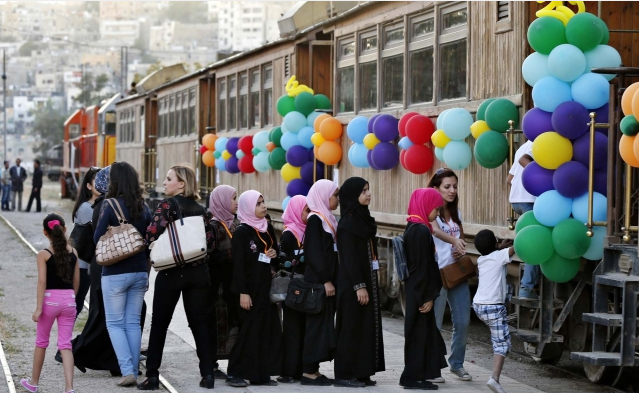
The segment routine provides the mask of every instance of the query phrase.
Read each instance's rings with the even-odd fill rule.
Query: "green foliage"
[[[206,2],[202,1],[170,1],[168,7],[164,12],[164,16],[168,19],[185,23],[203,23],[207,22],[207,15],[208,11]]]
[[[91,73],[87,73],[83,77],[82,81],[76,85],[81,89],[81,93],[73,99],[83,107],[99,104],[104,99],[109,98],[110,95],[101,95],[100,92],[106,86],[109,81],[108,75],[104,74],[94,77]]]
[[[61,143],[64,137],[64,122],[68,117],[68,113],[61,109],[55,109],[51,101],[48,101],[44,106],[36,110],[33,128],[33,132],[36,137],[38,144],[34,147],[34,151],[37,155],[42,156],[48,150],[55,145]]]

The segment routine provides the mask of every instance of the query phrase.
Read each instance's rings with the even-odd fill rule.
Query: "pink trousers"
[[[53,323],[57,318],[58,328],[58,350],[72,349],[71,341],[76,315],[76,307],[74,290],[66,290],[46,290],[44,295],[43,310],[38,321],[36,331],[36,347],[43,348],[47,348]]]

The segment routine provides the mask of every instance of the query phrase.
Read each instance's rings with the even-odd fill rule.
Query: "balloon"
[[[258,149],[262,152],[266,152],[267,148],[266,149],[266,145],[269,141],[269,131],[264,130],[257,133],[253,136],[253,146]]]
[[[533,143],[532,151],[534,160],[541,166],[547,169],[555,169],[572,158],[573,154],[573,147],[570,141],[555,132],[547,132],[538,136]]]
[[[215,160],[215,167],[220,171],[225,172],[226,170],[226,161],[221,157]]]
[[[635,82],[628,87],[622,95],[621,104],[623,114],[627,116],[633,114],[632,103],[634,95],[639,89],[639,82]],[[636,115],[639,115],[637,112]]]
[[[232,174],[236,174],[240,172],[240,170],[238,166],[238,160],[235,156],[231,156],[226,162],[226,171]]]
[[[494,131],[487,131],[478,138],[475,145],[474,154],[477,160],[483,167],[491,169],[501,166],[506,159],[509,151],[509,145],[507,139],[501,133]]]
[[[215,144],[218,138],[215,134],[208,133],[203,136],[202,141],[202,145],[206,146],[207,149],[212,151],[215,150]]]
[[[445,162],[443,152],[444,154],[444,148],[435,147],[435,157],[441,162]]]
[[[472,124],[470,128],[471,132],[471,133],[475,139],[478,139],[480,135],[481,135],[485,132],[490,130],[490,128],[486,122],[487,121],[479,120]]]
[[[201,157],[202,162],[205,166],[210,167],[214,167],[215,165],[215,158],[212,152],[208,151],[204,153],[203,153]]]
[[[253,165],[256,171],[260,172],[264,172],[270,170],[271,168],[269,162],[269,155],[272,154],[265,151],[262,151],[258,153],[260,154],[255,155],[253,159]]]
[[[534,108],[525,113],[522,122],[522,130],[527,139],[533,141],[542,133],[555,130],[552,127],[552,113],[544,111],[539,108]]]
[[[273,142],[269,142],[268,144],[267,142],[266,148],[267,146],[267,151],[270,152],[272,152],[277,146]]]
[[[367,149],[372,150],[377,144],[381,142],[375,135],[375,134],[370,133],[372,134],[368,134],[364,137],[363,141],[364,147],[365,145]]]
[[[202,155],[207,151],[209,151],[205,145],[201,145],[199,149],[200,156],[201,155]]]
[[[401,139],[398,143],[398,145],[401,149],[406,150],[415,144],[410,140],[410,138],[406,136],[405,136],[401,138]]]
[[[368,123],[367,126],[368,133],[373,133],[373,127],[374,123],[379,116],[381,116],[381,114],[376,114],[370,118]]]
[[[635,92],[635,93],[632,100],[632,114],[635,115],[639,115],[639,92]]]
[[[601,133],[595,133],[594,152],[594,169],[600,169],[606,167],[608,154],[608,137]],[[573,160],[577,161],[589,168],[590,142],[590,134],[588,133],[574,141],[573,146]]]
[[[435,147],[443,149],[451,140],[444,132],[444,131],[440,129],[434,132],[431,137],[431,141]]]
[[[514,103],[507,99],[497,99],[488,106],[485,112],[486,122],[492,131],[505,132],[510,128],[508,121],[513,120],[513,127],[517,127],[519,124],[519,111]]]
[[[289,113],[295,111],[295,98],[287,95],[283,95],[278,99],[276,104],[277,110],[278,113],[283,117],[287,115]]]
[[[251,151],[251,155],[255,156],[259,154],[261,152],[259,148],[254,147]]]
[[[587,222],[588,218],[588,193],[574,199],[572,203],[572,214],[574,218],[583,224]],[[593,221],[606,221],[607,217],[607,198],[597,192],[593,192]]]
[[[559,223],[552,231],[552,239],[555,250],[562,257],[570,259],[579,258],[589,249],[591,242],[591,238],[586,235],[587,227],[577,220],[570,218]]]
[[[315,132],[319,133],[320,131],[320,126],[323,121],[328,118],[332,118],[332,116],[328,114],[322,114],[318,116],[314,119],[313,126]]]
[[[367,168],[371,165],[368,163],[367,156],[368,149],[362,144],[353,144],[349,149],[349,159],[352,165],[356,167],[363,168]]]
[[[589,249],[584,253],[583,258],[590,260],[600,260],[603,258],[604,244],[604,238],[606,234],[606,227],[592,227],[593,235]]]
[[[477,120],[481,120],[485,121],[485,112],[487,108],[495,99],[487,99],[482,102],[479,106],[477,110],[476,116]],[[439,123],[438,123],[436,128],[440,129]]]
[[[430,141],[435,130],[432,121],[428,117],[420,115],[416,115],[411,117],[407,122],[405,127],[407,135],[411,142],[415,144],[424,144]]]
[[[535,202],[533,210],[536,219],[544,226],[553,227],[570,216],[573,206],[572,199],[564,197],[555,190],[551,190],[545,192],[539,196]]]
[[[289,150],[290,148],[299,144],[299,134],[288,132],[283,135],[280,141],[281,147],[285,150]]]
[[[537,162],[533,161],[524,168],[522,175],[522,184],[525,190],[530,194],[537,197],[546,192],[554,189],[553,180],[554,171],[547,169],[541,167]]]
[[[292,165],[297,167],[301,167],[301,166],[309,161],[310,155],[308,149],[302,146],[298,145],[299,146],[293,146],[286,151],[286,161]]]
[[[399,132],[402,137],[403,137],[407,136],[405,128],[408,121],[408,120],[414,116],[418,115],[420,113],[414,112],[408,112],[403,115],[399,121],[398,126]]]
[[[606,24],[601,18],[597,18],[596,21],[603,33],[603,36],[601,40],[600,45],[607,45],[609,42],[609,30]]]
[[[431,149],[424,145],[412,145],[406,152],[404,156],[404,162],[403,166],[409,171],[415,174],[423,174],[428,172],[432,167],[434,160],[433,153]]]
[[[607,197],[607,168],[602,168],[604,169],[594,171],[594,191],[599,193]]]
[[[332,141],[326,141],[319,147],[318,152],[318,159],[322,162],[328,165],[334,165],[338,163],[341,159],[342,153],[342,149],[340,145],[336,142]]]
[[[580,258],[570,259],[564,258],[555,252],[546,262],[540,266],[543,274],[551,281],[558,283],[568,282],[574,278],[578,272],[580,267]]]
[[[348,123],[347,128],[347,134],[350,139],[355,143],[362,144],[364,138],[368,133],[368,128],[367,128],[369,120],[363,116],[357,116]]]
[[[460,170],[464,169],[470,165],[472,158],[472,153],[469,145],[466,142],[454,140],[449,142],[444,149],[443,156],[445,162],[447,166],[451,169],[456,170]]]
[[[636,119],[634,115],[627,115],[621,120],[620,124],[620,128],[623,134],[629,136],[633,136],[639,133],[639,123]]]
[[[322,121],[320,125],[320,132],[323,138],[327,141],[333,141],[337,139],[342,135],[343,131],[343,126],[340,121],[335,118],[331,117]]]
[[[332,104],[331,106],[330,99],[325,95],[321,94],[317,94],[313,97],[315,97],[316,103],[316,108],[319,109],[332,109]]]
[[[316,132],[312,135],[311,140],[312,144],[316,147],[318,147],[322,145],[325,141],[325,140],[320,132]]]
[[[251,154],[251,152],[253,148],[253,136],[244,136],[243,138],[242,136],[238,142],[238,148],[246,154]]]
[[[282,131],[281,127],[274,127],[269,133],[269,140],[274,143],[277,147],[281,147],[281,139],[283,135],[283,131]]]
[[[286,163],[286,151],[282,147],[278,147],[270,152],[268,158],[268,162],[270,167],[276,170],[281,170],[282,166]]]
[[[563,196],[567,198],[576,198],[588,191],[588,168],[579,162],[574,161],[570,161],[559,166],[553,175],[553,184],[555,189]]]
[[[297,167],[290,164],[291,163],[287,163],[282,166],[280,173],[284,181],[288,183],[295,179],[300,179],[301,177],[301,167]]]
[[[597,20],[598,19],[595,15],[588,13],[580,13],[575,15],[571,18],[566,26],[565,33],[567,42],[579,48],[581,51],[586,52],[591,50],[601,43],[604,34]]]
[[[602,75],[591,73],[585,73],[571,84],[571,93],[573,100],[578,102],[587,108],[598,108],[606,104],[609,100],[609,96],[610,86],[607,79]]]
[[[606,45],[598,45],[597,47],[585,53],[586,65],[586,72],[590,72],[594,68],[604,68],[619,67],[622,63],[621,57],[618,51],[613,47]],[[609,81],[614,78],[617,74],[600,74],[603,76]]]
[[[590,121],[589,112],[584,106],[574,101],[568,101],[558,105],[552,114],[551,121],[554,130],[565,138],[572,139],[578,138],[589,130],[588,122]]]
[[[535,106],[547,112],[553,112],[558,105],[564,102],[572,100],[571,87],[568,83],[561,81],[551,76],[540,79],[533,88],[532,95]]]
[[[301,179],[308,184],[314,184],[313,172],[313,168],[314,162],[308,162],[303,165],[300,170]],[[324,165],[318,162],[316,166],[316,175],[315,179],[324,179]]]
[[[227,160],[232,156],[231,153],[226,150],[225,149],[222,153],[222,157],[225,161],[229,161]]]
[[[529,226],[531,226],[536,225],[541,226],[541,225],[537,220],[534,215],[534,211],[531,210],[524,213],[517,219],[515,229],[516,233],[518,233],[523,229]]]
[[[217,150],[213,152],[213,154],[216,160],[221,158],[222,154],[222,152]]]
[[[470,133],[470,127],[473,123],[472,115],[466,109],[460,108],[453,108],[448,111],[442,122],[443,130],[446,135],[452,140],[458,140],[460,141],[466,138]]]
[[[400,152],[399,160],[401,165],[405,168],[406,168],[406,165],[404,159],[407,151],[402,149]]]
[[[306,92],[302,92],[295,97],[294,103],[296,110],[304,115],[305,117],[314,112],[317,107],[317,103],[315,97],[310,93]]]
[[[226,150],[233,155],[237,152],[239,139],[238,137],[233,137],[229,139],[226,146]]]
[[[621,157],[623,161],[635,168],[639,168],[639,160],[635,154],[633,147],[635,143],[637,136],[632,136],[622,135],[619,144],[619,152]]]
[[[283,133],[286,133],[288,129],[288,131],[296,133],[302,128],[306,126],[307,124],[306,116],[302,113],[296,111],[292,111],[287,114],[283,119],[282,128]]]
[[[240,159],[239,158],[238,167],[242,173],[250,174],[255,172],[255,169],[253,165],[253,156],[248,154]]]
[[[551,230],[541,225],[529,225],[519,231],[515,236],[514,245],[515,252],[519,258],[527,264],[538,265],[545,263],[551,257],[554,252],[553,245],[552,234]]]
[[[392,141],[397,137],[399,133],[398,128],[398,120],[393,116],[389,114],[381,114],[375,121],[373,125],[373,131],[375,135],[380,141],[384,142],[388,142]]]
[[[315,119],[321,115],[323,113],[319,112],[311,112],[307,117],[307,126],[308,126],[312,128],[314,124]]]
[[[312,148],[313,144],[311,140],[312,137],[315,132],[313,128],[306,126],[308,127],[304,127],[298,132],[297,137],[299,144],[305,147],[306,148]]]
[[[211,150],[215,150],[221,152],[222,152],[226,149],[226,145],[228,141],[228,138],[224,137],[219,137],[215,142],[215,146],[214,144],[215,149],[209,149]]]
[[[556,46],[567,43],[566,36],[566,28],[560,20],[552,17],[542,17],[534,20],[530,25],[527,32],[528,41],[531,47],[537,52],[548,55]]]
[[[238,159],[239,160],[246,155],[243,151],[239,150],[238,150],[235,155]]]
[[[524,79],[528,85],[533,86],[537,83],[536,82],[543,78],[551,75],[550,71],[548,67],[548,56],[537,52],[532,52],[524,61],[522,65],[522,74]],[[479,115],[477,117],[479,120]]]
[[[565,82],[571,82],[578,78],[586,69],[586,58],[584,54],[580,49],[573,45],[567,44],[563,44],[554,48],[548,56],[548,68],[552,76]]]
[[[399,159],[399,151],[397,150],[397,146],[389,142],[381,142],[376,145],[372,152],[371,158],[376,167],[382,170],[388,170],[393,168],[398,165]]]
[[[287,196],[282,202],[282,210],[285,211],[289,203],[292,198],[289,196]]]
[[[286,189],[287,195],[291,197],[298,195],[306,196],[309,191],[311,186],[300,179],[294,179],[287,185]]]

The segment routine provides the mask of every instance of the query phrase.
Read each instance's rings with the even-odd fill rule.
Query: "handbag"
[[[443,286],[447,289],[451,289],[463,282],[476,276],[476,267],[472,260],[469,256],[464,256],[452,264],[446,266],[440,270]]]
[[[117,199],[109,199],[104,200],[109,204],[116,214],[119,224],[118,226],[109,226],[105,234],[100,237],[96,246],[96,262],[100,265],[105,266],[109,266],[128,258],[145,250],[146,247],[144,239],[138,230],[126,220],[125,216]],[[115,200],[115,207],[113,202]]]
[[[303,279],[303,275],[299,274],[291,273],[281,270],[276,275],[272,280],[270,294],[270,299],[271,303],[277,303],[284,302],[287,296],[288,288],[292,278],[296,278]]]
[[[292,278],[288,286],[285,302],[286,306],[296,311],[309,314],[318,314],[323,310],[324,302],[326,297],[324,284],[315,284],[306,282],[300,278]]]
[[[170,203],[175,203],[178,216],[178,220],[170,222],[160,237],[149,246],[151,263],[156,271],[164,270],[178,266],[183,266],[188,263],[201,259],[206,255],[207,251],[206,234],[203,216],[190,216],[183,219],[179,204],[170,198]]]
[[[85,224],[75,224],[73,229],[69,237],[69,244],[77,250],[78,256],[82,261],[89,262],[92,260],[96,250],[96,246],[93,239],[93,233],[92,223],[89,222]]]

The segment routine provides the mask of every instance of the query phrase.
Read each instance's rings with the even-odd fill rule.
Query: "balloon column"
[[[398,125],[398,120],[393,116],[389,114],[379,114],[372,117],[367,125],[368,134],[364,137],[363,142],[364,146],[368,149],[367,154],[367,161],[371,168],[378,170],[389,170],[395,167],[399,162],[399,152],[396,145],[392,143],[399,134]]]
[[[534,161],[525,167],[522,177],[524,189],[537,197],[533,210],[521,216],[516,226],[515,251],[524,262],[540,266],[545,276],[556,283],[570,281],[578,273],[581,257],[594,260],[602,259],[604,227],[593,227],[594,237],[588,238],[586,225],[588,208],[588,173],[590,142],[588,130],[589,111],[603,114],[596,120],[607,122],[609,87],[608,80],[615,76],[590,73],[591,68],[619,66],[621,62],[618,52],[607,45],[609,33],[605,23],[590,13],[562,13],[561,19],[552,13],[546,15],[535,20],[528,29],[528,41],[535,52],[523,62],[522,71],[525,81],[533,87],[532,96],[536,107],[526,113],[522,121],[522,128],[526,137],[533,141],[532,154]],[[594,221],[605,221],[607,213],[606,190],[607,134],[596,132],[594,144],[595,189],[593,207]]]
[[[215,134],[207,133],[202,138],[202,144],[199,149],[200,154],[202,162],[205,166],[210,167],[214,167],[216,163],[216,156],[215,158],[216,147],[215,145],[218,138]]]
[[[368,159],[368,148],[364,144],[364,140],[368,133],[368,129],[369,119],[364,116],[357,116],[348,123],[347,130],[347,134],[353,143],[348,152],[348,158],[352,165],[359,168],[369,168],[370,166]]]
[[[410,112],[403,115],[399,122],[399,131],[401,138],[398,144],[402,150],[400,153],[400,162],[405,169],[415,174],[424,174],[432,167],[434,160],[433,150],[425,143],[430,142],[435,130],[433,122],[427,117],[414,112]]]
[[[639,116],[639,81],[629,86],[623,94],[621,104],[624,116],[620,123],[620,128],[623,134],[620,141],[619,149],[622,159],[628,164],[634,167],[639,167],[639,144],[637,136],[639,132],[639,124],[637,120]]]
[[[466,168],[470,165],[472,158],[472,154],[470,146],[463,140],[471,134],[470,128],[473,124],[473,120],[472,116],[468,110],[461,108],[455,108],[443,111],[439,116],[436,123],[437,130],[432,134],[431,139],[436,148],[435,153],[436,157],[441,161],[445,162],[446,166],[454,170],[461,170]]]

